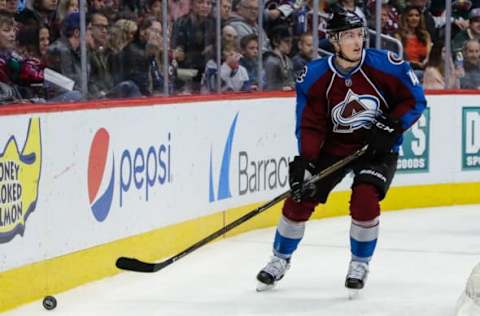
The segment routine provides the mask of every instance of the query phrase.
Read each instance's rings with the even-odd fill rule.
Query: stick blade
[[[116,267],[120,269],[125,270],[139,272],[144,272],[148,273],[151,272],[155,272],[157,271],[156,266],[156,264],[152,263],[148,263],[137,259],[135,258],[123,257],[119,257],[116,262]]]

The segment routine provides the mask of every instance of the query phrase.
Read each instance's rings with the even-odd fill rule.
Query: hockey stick
[[[199,241],[177,254],[166,260],[156,263],[151,263],[139,260],[140,259],[125,257],[119,257],[116,262],[116,266],[120,269],[138,272],[156,272],[166,267],[208,243],[224,234],[243,223],[256,216],[283,200],[289,196],[291,192],[291,189],[281,194],[270,201],[251,211]],[[323,170],[304,183],[306,187],[315,183],[343,167],[361,156],[365,153],[367,145],[358,150],[351,155],[339,161]]]

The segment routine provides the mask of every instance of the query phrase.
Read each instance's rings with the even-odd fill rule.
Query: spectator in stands
[[[391,37],[395,37],[399,27],[398,17],[399,18],[398,13],[395,8],[388,4],[383,3],[381,9],[381,33]],[[399,52],[399,47],[392,41],[387,39],[381,38],[380,47],[382,49],[388,50],[397,53]],[[369,23],[369,28],[374,29],[376,28],[375,4],[373,1],[370,10],[371,13]],[[376,43],[376,37],[373,33],[373,35],[369,36],[369,41],[370,47],[375,47]]]
[[[464,63],[463,68],[464,66],[465,76],[460,79],[460,85],[462,89],[480,89],[480,43],[476,40],[468,40],[465,44],[463,49]]]
[[[460,88],[460,78],[463,74],[463,69],[455,68],[452,60],[447,60],[444,46],[442,42],[437,42],[433,44],[429,57],[428,63],[423,76],[423,85],[425,89],[456,89]],[[450,76],[446,78],[445,73],[445,61],[450,69]]]
[[[220,10],[221,16],[222,26],[224,26],[227,24],[232,12],[232,0],[221,0],[221,12]]]
[[[240,44],[242,56],[240,60],[240,64],[246,69],[249,77],[250,83],[250,89],[255,90],[259,87],[258,74],[258,38],[256,34],[250,34],[245,36],[241,39]]]
[[[259,29],[257,24],[258,18],[258,11],[259,9],[257,0],[240,0],[237,8],[237,12],[233,12],[228,24],[235,28],[237,32],[239,41],[245,36],[250,34],[254,34],[259,36]],[[269,41],[262,27],[260,30],[263,34],[264,44],[262,48],[262,52],[269,50],[270,46]]]
[[[192,79],[190,90],[196,91],[200,91],[200,81],[205,68],[206,62],[213,56],[215,41],[215,21],[211,14],[212,8],[212,4],[211,0],[192,0],[192,8],[189,14],[176,20],[173,26],[172,45],[175,51],[175,57],[178,62],[180,68],[194,69],[198,72]]]
[[[293,68],[295,78],[302,72],[306,64],[310,62],[313,59],[314,55],[313,41],[313,37],[311,33],[305,33],[300,36],[300,39],[298,45],[299,52],[292,58]]]
[[[42,84],[44,80],[43,71],[44,66],[42,66],[38,59],[20,56],[16,51],[16,28],[14,19],[11,16],[0,14],[0,81],[2,84],[2,92],[1,103],[12,102],[23,102],[23,98],[28,98],[31,96],[25,96],[20,93],[20,87],[28,87],[32,84]]]
[[[14,15],[18,12],[17,11],[18,0],[6,0],[5,3],[5,11],[13,16]]]
[[[121,52],[119,56],[123,66],[121,80],[126,81],[131,80],[137,85],[143,95],[148,96],[161,93],[162,85],[163,77],[162,68],[159,62],[158,56],[162,48],[162,26],[159,21],[152,17],[149,17],[142,22],[140,26],[135,40],[131,43]]]
[[[293,72],[293,66],[292,62],[288,56],[291,50],[292,44],[292,36],[290,31],[287,27],[281,26],[277,26],[272,32],[272,42],[273,50],[265,54],[264,66],[266,75],[265,90],[283,90],[285,91],[293,89],[295,82]]]
[[[0,12],[6,12],[7,4],[6,0],[0,0]]]
[[[263,11],[264,13],[264,27],[269,38],[272,35],[270,31],[274,29],[275,27],[280,25],[289,26],[293,13],[296,7],[295,1],[289,0],[269,0],[265,2]]]
[[[133,41],[138,30],[137,23],[133,21],[124,19],[119,19],[121,20],[117,20],[110,30],[108,39],[107,46],[112,52],[114,54],[118,54],[128,45]]]
[[[23,25],[33,25],[39,28],[46,25],[50,32],[50,37],[51,41],[55,41],[60,35],[60,27],[56,18],[57,0],[33,0],[33,9],[26,8],[16,16],[16,20]]]
[[[183,16],[188,15],[191,10],[191,1],[193,0],[169,0],[169,9],[170,21],[175,21],[179,18]]]
[[[454,54],[461,52],[466,41],[473,39],[480,40],[480,8],[476,8],[471,10],[469,17],[470,24],[468,28],[456,34],[452,41],[452,50]]]
[[[240,65],[240,59],[241,55],[236,48],[236,45],[229,45],[224,48],[223,53],[223,57],[224,61],[221,66],[220,71],[220,76],[223,83],[223,91],[246,91],[250,90],[250,82],[247,71],[244,67]]]
[[[365,14],[362,9],[358,6],[355,0],[340,0],[335,4],[337,5],[343,9],[346,10],[354,12],[356,14],[364,20],[364,25],[367,25],[367,20]],[[335,10],[335,8],[332,9]]]
[[[222,32],[222,44],[225,48],[225,46],[236,45],[238,35],[236,31],[232,26],[228,25],[227,25],[223,27]]]
[[[404,51],[405,59],[409,61],[414,70],[424,70],[428,61],[428,57],[432,43],[430,37],[430,35],[426,29],[423,15],[419,7],[411,6],[407,6],[401,16],[400,29],[397,36],[401,41],[404,47]]]
[[[112,62],[113,52],[108,49],[107,44],[109,23],[107,17],[102,14],[97,12],[92,14],[88,26],[91,30],[92,40],[89,49],[89,62],[90,66],[89,81],[88,87],[90,98],[121,98],[138,97],[142,95],[133,81],[122,81],[114,86],[112,74]]]
[[[220,78],[221,82],[220,91],[246,91],[250,90],[250,82],[247,71],[243,66],[241,66],[239,61],[241,56],[237,49],[235,44],[231,44],[223,47],[222,58],[223,61],[220,68]],[[217,69],[217,65],[214,58],[207,61],[206,69],[202,79],[202,92],[207,93],[213,92],[217,90],[217,78],[218,74]]]
[[[257,35],[253,34],[248,35],[244,36],[240,42],[240,47],[242,55],[240,59],[240,63],[247,71],[250,82],[250,89],[255,90],[259,87],[258,64],[258,39]]]
[[[440,33],[441,28],[443,28],[445,24],[445,18],[439,17],[434,16],[430,10],[429,0],[411,0],[405,2],[410,6],[414,6],[419,8],[425,22],[425,26],[427,30],[430,35],[432,42],[434,42],[438,40],[442,37]],[[402,5],[404,11],[406,7]]]
[[[45,60],[48,49],[48,47],[50,44],[50,32],[49,30],[45,25],[38,30],[38,47],[40,55],[40,59]]]
[[[60,0],[60,1],[57,7],[56,16],[57,22],[60,26],[66,16],[71,13],[78,12],[79,12],[78,0]]]
[[[63,25],[63,36],[56,40],[48,47],[47,56],[47,63],[49,67],[58,72],[71,79],[75,82],[75,89],[80,91],[81,83],[81,68],[80,45],[80,17],[79,13],[70,13],[65,19]]]
[[[392,6],[388,3],[382,3],[381,10],[381,28],[382,34],[388,35],[393,37],[398,32],[399,26],[399,16],[398,12],[395,7]],[[375,29],[376,20],[375,11],[376,7],[375,6],[375,2],[371,2],[371,4],[369,7],[370,13],[369,28]]]

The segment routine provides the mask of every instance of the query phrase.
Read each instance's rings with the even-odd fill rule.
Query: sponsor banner
[[[42,163],[42,147],[40,125],[40,119],[34,118],[24,125],[26,132],[26,138],[22,140],[19,136],[14,134],[9,136],[7,141],[3,146],[3,150],[0,154],[0,243],[6,243],[17,235],[23,236],[27,225],[27,220],[29,216],[36,208],[38,194],[40,183],[40,174]]]
[[[480,107],[464,107],[462,110],[462,154],[462,169],[467,171],[470,170],[480,170]]]
[[[403,134],[403,142],[399,152],[399,157],[397,167],[397,171],[401,173],[426,173],[429,169],[429,150],[430,128],[430,108],[427,108],[413,126]]]

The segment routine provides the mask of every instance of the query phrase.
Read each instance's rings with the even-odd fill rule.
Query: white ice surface
[[[308,222],[305,237],[293,258],[291,269],[274,290],[269,292],[257,293],[255,275],[270,257],[274,228],[260,230],[244,234],[207,245],[161,271],[151,274],[127,272],[108,278],[56,295],[58,306],[54,311],[46,311],[38,301],[8,312],[6,316],[64,315],[81,316],[99,315],[103,316],[206,315],[323,315],[329,316],[346,315],[351,316],[364,315],[433,316],[452,315],[457,300],[474,265],[480,261],[480,205],[388,212],[382,213],[380,236],[366,287],[357,300],[349,301],[343,284],[349,258],[349,246],[348,242],[349,218],[345,217]]]

